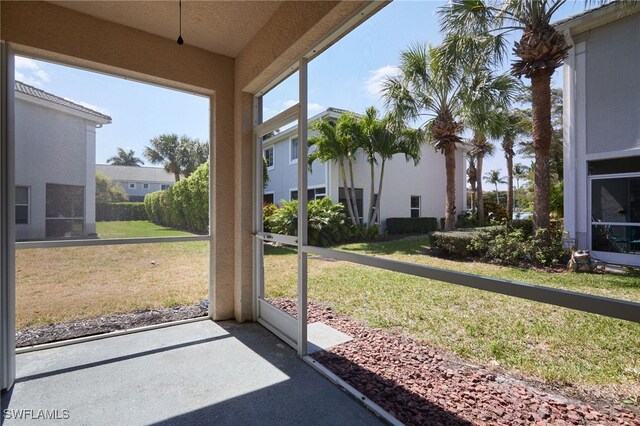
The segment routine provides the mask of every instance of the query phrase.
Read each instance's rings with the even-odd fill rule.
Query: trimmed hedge
[[[386,219],[386,230],[388,234],[398,234],[421,233],[429,233],[438,229],[437,218],[425,217],[423,218],[390,218]]]
[[[449,256],[453,258],[464,259],[469,257],[472,253],[468,248],[468,247],[476,233],[472,231],[437,231],[430,234],[431,242],[431,246],[441,250]]]
[[[197,168],[189,177],[178,182],[166,190],[146,194],[144,204],[149,220],[159,225],[201,234],[207,234],[209,225],[208,196],[209,168],[207,162]]]
[[[145,207],[144,203],[134,202],[116,202],[114,203],[96,203],[96,221],[144,221],[148,220],[148,216]]]

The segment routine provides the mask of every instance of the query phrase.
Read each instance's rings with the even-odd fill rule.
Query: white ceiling
[[[236,57],[241,50],[266,23],[283,1],[202,1],[182,0],[182,34],[185,44],[194,46],[230,57]],[[54,4],[108,21],[120,24],[175,41],[179,34],[179,1],[155,1],[49,1]]]

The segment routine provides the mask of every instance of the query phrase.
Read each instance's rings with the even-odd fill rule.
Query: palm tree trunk
[[[550,210],[549,199],[550,175],[549,171],[550,150],[552,134],[551,113],[551,96],[550,83],[553,69],[540,69],[531,76],[532,96],[532,134],[535,159],[534,192],[534,224],[536,229],[549,228],[549,214]]]
[[[507,186],[508,184],[507,193],[507,220],[509,221],[513,218],[514,202],[513,179],[513,156],[509,153],[505,152],[505,156],[507,165]]]
[[[356,218],[359,224],[360,213],[357,204],[357,198],[355,189],[355,185],[353,171],[353,164],[351,160],[348,160],[350,178],[351,182],[350,190],[351,192],[351,198],[353,205],[353,210]]]
[[[496,182],[495,186],[496,196],[496,204],[500,205],[499,204],[499,201],[498,186]]]
[[[381,199],[383,184],[384,173],[386,160],[382,159],[381,167],[379,184],[378,189],[378,197],[377,195],[375,214],[372,219],[374,222],[377,218],[375,217],[380,218],[380,213]]]
[[[174,177],[176,182],[179,182],[180,180],[180,173],[178,172],[174,172]]]
[[[373,211],[374,203],[373,205],[374,193],[374,162],[370,159],[370,180],[371,178],[370,185],[370,201],[369,205],[366,226],[367,231],[372,224]]]
[[[476,190],[476,194],[478,210],[478,222],[482,227],[485,223],[484,198],[483,194],[482,179],[483,173],[482,175],[484,153],[485,152],[479,151],[476,158],[476,174],[479,178],[476,182],[477,189]]]
[[[445,230],[452,230],[455,228],[456,218],[455,195],[455,171],[456,167],[455,154],[456,149],[454,143],[451,142],[446,145],[445,150],[446,187],[445,210]]]
[[[340,168],[341,176],[343,183],[344,192],[348,211],[352,223],[355,227],[357,224],[357,219],[355,218],[352,206],[349,188],[348,189],[347,183],[346,172],[343,160],[340,163]]]

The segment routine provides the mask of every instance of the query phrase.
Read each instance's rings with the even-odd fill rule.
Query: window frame
[[[265,158],[267,165],[267,170],[273,170],[275,167],[275,150],[273,145],[270,146],[265,148],[263,148],[263,158]],[[267,151],[271,150],[271,165],[269,165],[269,159],[266,154]]]
[[[421,216],[421,196],[419,195],[411,195],[410,198],[410,218],[420,218]],[[413,208],[413,204],[414,198],[418,198],[418,206]],[[417,211],[417,216],[413,216],[415,211]]]
[[[15,206],[16,210],[15,215],[15,225],[30,225],[31,223],[30,212],[31,214],[31,187],[27,185],[16,185],[15,188],[16,193],[15,202]],[[18,188],[25,188],[27,191],[27,204],[18,203],[17,196]],[[18,207],[27,207],[26,222],[17,222],[18,215],[17,210]]]
[[[298,141],[298,137],[296,136],[291,136],[293,137],[289,137],[289,163],[290,165],[297,164],[298,162]],[[295,151],[296,157],[294,160],[292,157],[294,151],[293,147],[295,144]]]
[[[149,189],[149,183],[143,183],[143,189]]]
[[[129,182],[128,185],[128,189],[137,189],[136,187],[136,183],[134,182]]]

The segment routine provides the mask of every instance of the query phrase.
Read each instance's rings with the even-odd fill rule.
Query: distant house
[[[167,189],[176,182],[173,174],[160,167],[146,167],[126,166],[106,165],[98,164],[96,167],[96,172],[101,173],[107,176],[115,183],[121,185],[129,197],[129,200],[138,202],[143,201],[146,194],[157,191]]]
[[[381,227],[384,228],[386,219],[394,217],[444,217],[446,181],[444,156],[435,151],[433,147],[425,144],[422,148],[421,162],[415,168],[412,161],[406,162],[404,154],[397,155],[386,163],[379,219]],[[297,199],[297,125],[269,137],[263,143],[263,154],[266,159],[269,181],[264,191],[264,202],[276,203]],[[312,165],[312,169],[308,174],[308,200],[330,196],[333,202],[346,202],[338,165],[333,162],[321,164],[316,161]],[[361,218],[369,206],[370,196],[370,168],[363,153],[359,152],[355,163],[354,172],[357,205]],[[460,214],[466,209],[464,147],[460,146],[456,154],[456,206]],[[330,108],[309,119],[309,124],[319,120],[336,120],[347,111],[335,108]],[[376,192],[379,176],[379,166],[376,166]],[[310,130],[309,137],[314,136],[314,132]]]
[[[555,24],[573,46],[564,66],[564,224],[569,236],[576,239],[578,248],[591,250],[599,258],[605,261],[640,266],[640,85],[638,79],[640,56],[635,53],[640,42],[640,5],[629,4],[626,8],[619,8],[615,2]]]
[[[16,240],[30,240],[48,238],[82,237],[95,234],[95,171],[96,129],[111,122],[111,117],[26,84],[15,81],[15,158]]]

